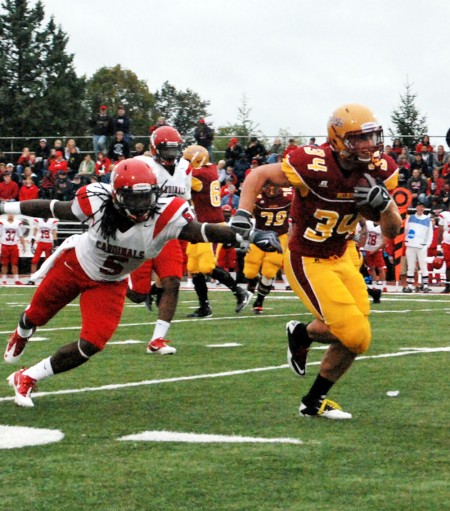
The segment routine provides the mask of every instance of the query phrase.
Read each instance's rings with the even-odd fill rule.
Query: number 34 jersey
[[[388,190],[392,191],[397,185],[397,166],[393,159],[383,153],[376,164],[369,164],[365,170],[346,173],[339,166],[330,147],[322,148],[304,145],[289,154],[282,164],[282,168],[295,191],[291,211],[293,229],[289,243],[290,250],[302,256],[319,258],[340,257],[345,252],[348,236],[355,231],[358,221],[358,212],[353,198],[354,188],[363,174],[367,173],[383,181]]]
[[[178,197],[159,199],[158,204],[158,212],[151,218],[144,222],[135,224],[125,232],[116,231],[116,237],[105,238],[100,229],[101,220],[104,213],[103,204],[110,198],[111,192],[110,185],[95,183],[79,189],[72,205],[72,212],[82,221],[86,221],[88,225],[88,230],[80,236],[76,243],[76,252],[77,258],[82,268],[91,279],[98,281],[116,281],[125,279],[131,271],[135,270],[146,260],[156,257],[168,240],[177,238],[182,228],[194,218],[194,214],[186,201]]]

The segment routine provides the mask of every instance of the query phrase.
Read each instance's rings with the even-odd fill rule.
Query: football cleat
[[[263,313],[263,307],[261,306],[254,306],[253,309],[253,313],[257,315],[259,315]]]
[[[405,293],[411,293],[413,292],[412,288],[408,287],[403,287],[402,292]]]
[[[192,318],[207,318],[212,317],[212,311],[209,306],[202,306],[192,313],[189,314],[185,317]]]
[[[4,353],[4,359],[6,363],[14,363],[18,361],[22,355],[26,345],[31,336],[29,337],[22,337],[18,334],[17,329],[10,335],[9,339],[8,344]],[[33,332],[34,334],[35,329],[34,327]]]
[[[11,374],[7,379],[10,386],[14,388],[15,392],[15,396],[14,400],[17,405],[24,407],[33,407],[34,404],[30,397],[31,393],[36,387],[36,380],[28,376],[23,374],[26,368],[22,368],[22,369]]]
[[[431,290],[428,285],[424,285],[421,290],[422,290],[423,293],[430,293],[431,291]]]
[[[177,350],[173,347],[167,345],[170,341],[161,338],[157,338],[149,342],[147,346],[147,353],[150,354],[171,355],[176,353]]]
[[[374,305],[375,304],[379,304],[381,301],[381,297],[382,291],[379,289],[368,289],[369,295],[372,297]]]
[[[446,285],[443,291],[441,291],[442,294],[446,294],[450,293],[450,285]]]
[[[237,305],[234,312],[238,313],[242,311],[249,303],[253,295],[250,291],[242,289],[243,288],[238,288],[238,290],[235,294],[237,301]]]
[[[31,286],[35,285],[35,282],[31,280],[30,280],[25,284],[27,285],[31,285]]]
[[[15,280],[15,285],[23,285],[23,283],[22,282],[17,280],[16,282]]]
[[[306,325],[297,321],[293,320],[286,323],[286,331],[288,339],[287,357],[288,365],[295,374],[302,377],[306,375],[306,362],[308,351],[309,351],[310,341],[302,338],[300,330],[295,332],[298,326],[301,329],[306,328]],[[300,326],[303,325],[303,328]]]
[[[317,401],[310,405],[305,405],[302,400],[301,404],[300,402],[299,413],[300,417],[322,417],[328,419],[338,420],[351,419],[352,415],[348,412],[344,412],[340,406],[336,403],[330,400],[326,399],[322,399]]]

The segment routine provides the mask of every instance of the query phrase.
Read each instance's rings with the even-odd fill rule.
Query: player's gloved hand
[[[357,205],[359,207],[367,204],[375,210],[381,213],[385,211],[391,200],[391,198],[385,186],[381,180],[376,180],[369,174],[365,173],[364,176],[370,186],[356,186],[354,189],[354,198]]]
[[[282,253],[282,247],[276,232],[272,231],[253,230],[250,234],[248,240],[251,243],[256,245],[260,249],[266,252],[275,252]]]
[[[233,217],[232,216],[229,222],[229,226],[237,233],[244,237],[248,236],[253,226],[251,218],[252,218],[251,214],[247,211],[242,209],[238,209]]]

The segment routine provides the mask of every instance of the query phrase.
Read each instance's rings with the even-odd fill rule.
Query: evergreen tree
[[[248,144],[251,136],[256,136],[261,139],[262,135],[258,128],[258,124],[253,121],[250,116],[252,110],[249,105],[247,97],[243,95],[240,106],[238,107],[237,118],[235,123],[224,126],[217,129],[214,141],[214,151],[223,154],[231,137],[238,137],[240,145],[241,145],[245,148]],[[268,142],[262,139],[263,143],[267,143]]]
[[[48,23],[44,24],[44,10],[42,2],[38,0],[34,7],[29,7],[27,0],[7,0],[1,5],[0,16],[0,94],[0,116],[3,121],[2,136],[32,137],[47,134],[60,135],[84,131],[86,122],[83,106],[84,87],[85,79],[77,77],[73,64],[73,55],[66,53],[67,37],[52,17]]]
[[[415,100],[417,96],[412,90],[412,85],[408,81],[405,86],[405,94],[400,96],[400,106],[392,111],[391,120],[395,127],[395,132],[390,128],[390,136],[400,138],[403,144],[409,147],[410,150],[414,150],[415,146],[428,131],[428,127],[426,121],[426,116],[422,115],[415,105]]]

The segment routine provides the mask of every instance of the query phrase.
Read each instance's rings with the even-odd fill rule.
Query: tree
[[[129,70],[123,69],[119,64],[111,68],[102,67],[87,81],[86,102],[92,115],[97,114],[100,105],[105,104],[109,107],[111,112],[115,112],[120,103],[125,107],[127,114],[132,119],[132,132],[139,135],[148,134],[148,128],[152,123],[151,118],[151,114],[155,99],[153,95],[150,91],[145,81],[139,79],[135,73]]]
[[[160,116],[165,116],[167,123],[177,128],[181,135],[185,138],[191,137],[199,119],[203,118],[208,116],[207,108],[210,103],[208,100],[202,100],[197,93],[188,88],[184,91],[178,90],[166,80],[158,91],[155,92],[155,103],[153,109],[153,120],[155,121]]]
[[[219,127],[216,132],[216,136],[214,142],[214,151],[223,154],[225,151],[230,137],[238,137],[240,144],[244,147],[248,144],[251,136],[256,136],[261,137],[262,135],[258,128],[258,124],[251,120],[250,116],[251,110],[247,97],[243,95],[240,106],[238,107],[237,118],[236,122],[223,127]]]
[[[2,136],[30,137],[45,134],[61,134],[70,132],[77,133],[84,123],[84,111],[82,105],[82,99],[84,95],[85,79],[77,77],[73,64],[73,55],[66,53],[67,37],[52,17],[47,25],[43,25],[44,11],[41,0],[31,9],[28,5],[28,0],[7,0],[1,5],[0,18],[0,99],[0,116],[2,120]]]
[[[428,129],[426,121],[426,116],[422,115],[415,105],[415,98],[418,96],[412,92],[412,85],[408,81],[405,86],[405,94],[400,96],[400,106],[392,111],[391,120],[396,129],[395,132],[390,128],[390,136],[401,138],[402,143],[413,150],[422,137],[427,133]]]

